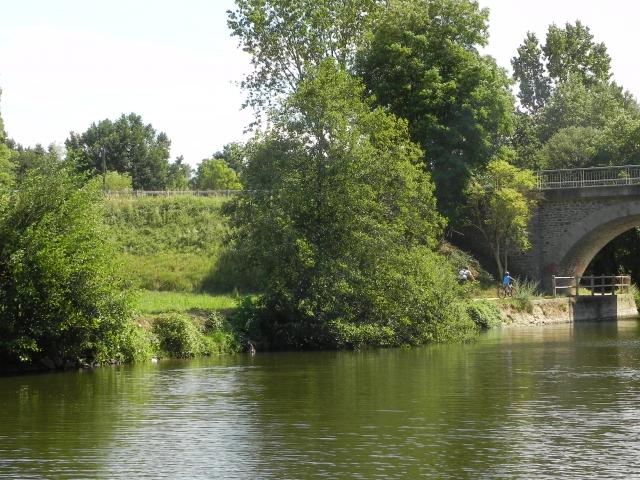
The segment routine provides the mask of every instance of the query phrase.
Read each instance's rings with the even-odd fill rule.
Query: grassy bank
[[[228,226],[222,210],[228,199],[213,197],[119,197],[106,199],[106,222],[117,248],[116,263],[121,274],[139,290],[135,306],[136,315],[134,324],[140,360],[156,357],[187,357],[239,351],[243,342],[227,320],[236,307],[238,291],[248,291],[252,288],[235,266],[226,251],[224,244]]]
[[[229,229],[222,210],[227,198],[211,197],[119,197],[106,199],[106,220],[119,253],[115,260],[123,276],[132,281],[134,287],[149,290],[181,292],[212,292],[227,293],[235,290],[248,291],[256,289],[255,278],[240,271],[229,256],[224,246],[225,238]]]

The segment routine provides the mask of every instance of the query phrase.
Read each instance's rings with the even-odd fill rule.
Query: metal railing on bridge
[[[109,197],[160,197],[183,196],[194,196],[217,197],[228,197],[243,194],[251,193],[251,191],[243,190],[175,190],[157,191],[135,190],[124,190],[120,191],[106,191],[105,195]]]
[[[617,166],[551,170],[544,170],[536,172],[538,180],[538,189],[544,190],[608,186],[640,185],[640,165],[628,165],[626,166]]]
[[[553,295],[557,297],[558,293],[574,296],[615,295],[619,293],[630,293],[631,285],[631,277],[628,275],[620,275],[618,276],[578,276],[570,277],[552,276],[552,283]]]

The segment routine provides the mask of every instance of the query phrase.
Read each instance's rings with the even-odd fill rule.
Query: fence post
[[[580,294],[579,295],[580,279],[581,277],[576,276],[574,277],[575,283],[575,295],[577,298]]]
[[[595,280],[593,275],[591,276],[590,277],[590,283],[591,295],[594,296],[595,294]]]
[[[554,275],[552,275],[552,283],[553,295],[555,298],[557,293],[556,288],[556,276]]]

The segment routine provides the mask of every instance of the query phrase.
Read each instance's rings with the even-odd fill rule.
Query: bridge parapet
[[[544,170],[536,172],[538,183],[538,189],[543,190],[549,190],[611,186],[640,185],[640,165],[627,165],[625,166],[614,166],[570,169],[548,170]]]

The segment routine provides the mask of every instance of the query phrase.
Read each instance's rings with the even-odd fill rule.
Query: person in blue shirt
[[[514,278],[510,276],[508,271],[506,271],[504,276],[503,279],[503,287],[505,290],[513,288],[513,284],[515,280]]]

